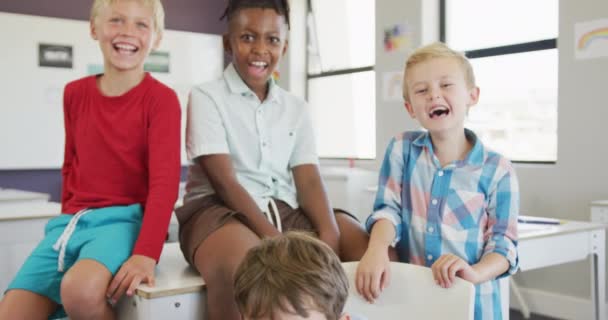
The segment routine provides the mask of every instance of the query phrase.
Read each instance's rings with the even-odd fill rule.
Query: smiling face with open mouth
[[[287,36],[288,28],[284,17],[273,9],[251,8],[245,8],[239,10],[230,20],[228,34],[224,35],[224,45],[226,52],[230,54],[235,68],[240,76],[250,89],[263,101],[266,97],[268,81],[276,68],[281,58],[285,54],[287,47]]]
[[[91,36],[98,41],[104,58],[104,72],[135,70],[139,72],[143,71],[144,62],[150,51],[158,45],[160,38],[155,30],[153,9],[138,1],[115,1],[110,5],[101,9],[97,16],[91,23]]]
[[[408,92],[409,99],[406,103],[406,108],[411,116],[419,121],[422,126],[431,132],[461,132],[464,128],[464,121],[470,107],[477,103],[479,92],[477,87],[469,88],[465,79],[465,73],[458,60],[451,58],[433,58],[415,65],[407,71],[406,88]]]

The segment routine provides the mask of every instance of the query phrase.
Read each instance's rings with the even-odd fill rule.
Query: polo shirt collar
[[[255,94],[246,84],[242,79],[236,70],[233,64],[231,62],[228,67],[224,71],[224,78],[231,93],[241,95],[251,95],[255,96]],[[271,101],[278,101],[279,92],[278,87],[274,79],[271,77],[268,82],[269,82],[269,90],[268,95],[266,100]]]

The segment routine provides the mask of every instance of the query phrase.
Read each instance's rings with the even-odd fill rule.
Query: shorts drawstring
[[[274,217],[274,219],[270,212],[270,211],[272,211],[267,208],[264,212],[267,218],[270,222],[272,224],[277,227],[278,231],[282,233],[282,226],[280,214],[275,202],[273,198],[269,198],[270,209],[272,209]]]
[[[68,242],[76,228],[77,223],[80,218],[87,213],[91,211],[90,209],[83,209],[77,213],[72,217],[61,235],[53,246],[54,251],[59,251],[58,262],[58,271],[63,273],[64,269],[64,264],[66,247]]]

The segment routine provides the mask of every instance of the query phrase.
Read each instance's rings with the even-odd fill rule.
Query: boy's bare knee
[[[69,277],[69,273],[63,280],[61,284],[61,297],[64,308],[70,317],[77,319],[84,318],[91,319],[98,318],[105,313],[106,313],[109,306],[106,299],[106,292],[107,286],[93,281],[80,281],[75,277]]]
[[[244,258],[248,251],[260,243],[259,238],[250,230],[239,222],[232,222],[226,224],[208,237],[199,247],[195,253],[194,260],[196,268],[203,276],[206,283],[216,280],[221,281],[229,281],[232,285],[232,280],[238,266]]]
[[[4,299],[0,299],[0,319],[10,319],[10,314],[8,313],[8,309],[6,306],[5,299],[3,298]]]
[[[364,254],[369,242],[369,236],[361,224],[354,218],[347,214],[338,212],[336,215],[336,221],[340,231],[340,257],[343,262],[352,261],[359,261]]]
[[[47,298],[26,290],[15,289],[17,290],[10,290],[0,301],[0,319],[47,319],[50,314],[55,310],[57,306],[54,302]]]
[[[100,319],[103,315],[107,313],[107,309],[110,307],[105,298],[104,294],[93,293],[89,292],[83,292],[86,290],[69,291],[71,290],[62,290],[61,294],[63,306],[69,316],[73,319]]]
[[[232,284],[238,263],[228,261],[227,259],[223,261],[216,261],[215,263],[206,265],[202,268],[201,273],[205,281],[208,286],[213,286],[217,288],[232,287]]]

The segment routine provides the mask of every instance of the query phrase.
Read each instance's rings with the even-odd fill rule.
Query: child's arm
[[[154,286],[154,268],[160,256],[167,232],[171,216],[178,194],[181,166],[180,162],[181,126],[181,111],[177,95],[171,90],[157,90],[153,100],[154,104],[149,106],[147,121],[147,144],[148,154],[147,158],[148,188],[141,228],[133,249],[132,255],[121,267],[111,282],[107,293],[112,300],[117,301],[125,292],[129,295],[133,295],[137,286],[141,283],[147,283]]]
[[[317,165],[313,164],[305,164],[293,167],[293,175],[297,192],[298,202],[306,215],[309,217],[319,234],[319,238],[326,243],[339,255],[339,232],[334,214],[330,206],[321,178]]]
[[[377,221],[381,219],[385,219],[393,223],[395,230],[393,242],[397,243],[400,239],[402,224],[402,203],[405,199],[402,199],[403,179],[405,160],[408,156],[410,146],[406,144],[402,137],[392,138],[387,147],[382,165],[379,172],[378,187],[374,203],[373,212],[367,219],[365,224],[368,232],[371,232],[372,228]]]
[[[68,184],[69,179],[72,169],[72,163],[74,156],[74,139],[72,129],[71,112],[71,100],[72,84],[68,84],[65,88],[63,97],[65,141],[64,152],[64,160],[61,171],[62,175],[62,192],[61,197],[62,209],[62,213],[67,213],[66,203],[72,196]]]
[[[249,223],[249,227],[260,237],[274,236],[280,234],[278,230],[267,220],[247,190],[238,182],[229,154],[214,154],[200,157],[197,160],[209,179],[216,193],[224,202],[226,206],[245,215]]]
[[[380,294],[390,283],[390,269],[389,248],[393,242],[396,236],[394,223],[386,219],[379,219],[373,226],[368,247],[357,268],[355,282],[358,293],[371,303],[378,298]]]
[[[296,189],[298,204],[309,218],[319,234],[320,239],[326,243],[339,255],[339,231],[333,211],[329,203],[318,168],[318,157],[316,149],[314,132],[311,119],[304,102],[301,100],[301,112],[297,118],[298,122],[294,132],[290,132],[290,136],[295,136],[294,147],[290,155],[288,165],[292,173]]]
[[[432,268],[437,282],[444,287],[450,287],[455,275],[474,283],[479,283],[516,273],[518,266],[517,241],[517,222],[519,211],[519,188],[515,172],[508,160],[501,158],[498,164],[498,170],[503,172],[498,174],[499,178],[495,186],[488,194],[488,202],[487,213],[489,217],[487,229],[484,234],[484,247],[481,259],[475,264],[471,266],[457,256],[447,254],[441,257],[433,264]]]
[[[399,241],[402,227],[402,201],[401,194],[403,186],[403,175],[404,167],[409,151],[404,139],[393,138],[387,148],[380,172],[378,187],[374,204],[374,212],[367,218],[366,227],[372,233],[366,252],[362,258],[357,270],[356,279],[357,291],[367,300],[372,302],[376,299],[383,289],[389,285],[389,248]],[[391,257],[393,261],[397,257]]]
[[[519,187],[517,177],[511,163],[506,158],[501,158],[497,166],[503,171],[495,186],[489,195],[489,200],[487,210],[489,216],[487,229],[484,235],[485,244],[482,255],[482,262],[487,255],[494,254],[500,255],[507,261],[508,267],[503,273],[496,275],[498,277],[512,275],[517,271],[519,265],[518,261],[517,242],[518,238],[517,229],[517,222],[519,214],[520,204]]]
[[[504,274],[509,268],[509,263],[505,257],[496,253],[490,253],[482,257],[478,263],[471,266],[461,258],[452,254],[445,254],[435,261],[431,267],[435,281],[439,285],[444,288],[448,288],[452,286],[456,276],[475,284],[482,283],[494,279],[500,275]]]

